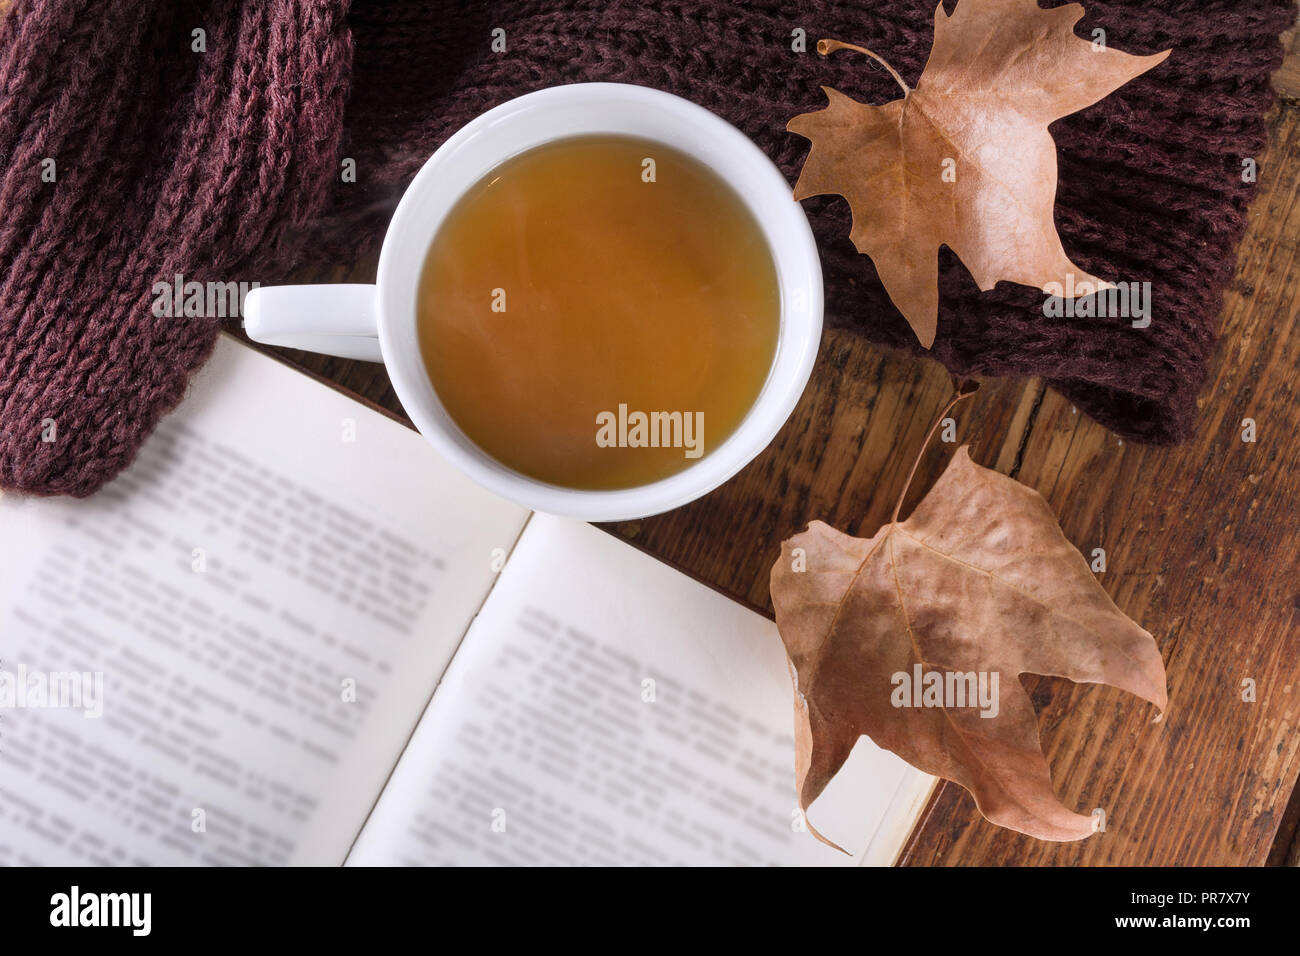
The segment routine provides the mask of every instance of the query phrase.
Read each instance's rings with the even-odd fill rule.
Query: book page
[[[854,853],[847,856],[816,841],[804,828],[795,801],[792,685],[782,643],[772,622],[588,525],[536,514],[448,670],[347,864],[837,865],[893,862],[933,780],[863,738],[844,769],[807,815],[820,831]]]
[[[87,500],[0,497],[0,864],[339,864],[345,856],[463,634],[494,581],[493,550],[510,551],[528,513],[480,489],[439,458],[418,434],[224,335],[182,406],[164,420],[126,473]]]

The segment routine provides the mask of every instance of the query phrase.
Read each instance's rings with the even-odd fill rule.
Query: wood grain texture
[[[1104,547],[1109,566],[1100,579],[1119,606],[1157,636],[1169,672],[1171,707],[1159,724],[1150,706],[1109,687],[1027,677],[1058,794],[1073,809],[1107,811],[1107,831],[1073,845],[1040,843],[986,824],[960,787],[940,786],[901,860],[906,864],[1258,864],[1286,859],[1293,835],[1285,819],[1300,767],[1300,546],[1296,541],[1300,415],[1294,378],[1300,358],[1300,110],[1293,103],[1279,112],[1235,278],[1223,305],[1223,340],[1210,384],[1203,390],[1201,431],[1196,442],[1174,450],[1125,445],[1037,382],[991,381],[955,411],[958,441],[972,444],[972,457],[1043,492],[1067,535],[1086,554]],[[883,350],[844,333],[827,332],[809,388],[788,423],[765,452],[714,494],[670,514],[609,526],[607,530],[769,616],[768,577],[782,541],[817,517],[848,533],[870,534],[887,519],[925,432],[951,393],[951,379],[938,364]],[[268,349],[400,416],[401,409],[381,366]],[[908,496],[907,512],[938,477],[954,446],[937,443],[927,453]],[[346,271],[302,276],[306,280],[372,281],[373,261]],[[1240,439],[1242,418],[1255,418],[1259,440],[1249,445]],[[1243,678],[1257,682],[1256,703],[1240,700]]]
[[[1284,99],[1300,100],[1300,23],[1282,36],[1283,46],[1288,52],[1284,62],[1272,78],[1274,87]]]
[[[1077,844],[1043,844],[991,826],[980,818],[967,794],[949,783],[940,788],[903,858],[907,864],[1264,864],[1273,850],[1300,768],[1300,538],[1296,537],[1300,421],[1296,377],[1300,345],[1300,109],[1285,109],[1272,137],[1267,168],[1223,311],[1222,342],[1211,383],[1204,391],[1198,441],[1173,451],[1125,445],[1049,391],[1032,425],[1018,478],[1045,495],[1068,537],[1084,551],[1105,547],[1109,566],[1101,579],[1118,605],[1156,635],[1169,675],[1170,706],[1161,723],[1151,723],[1151,708],[1111,688],[1035,678],[1025,681],[1039,709],[1041,736],[1059,794],[1067,806],[1086,812],[1101,806],[1107,813],[1107,831]],[[1257,442],[1242,442],[1243,419],[1256,422]],[[1242,701],[1245,679],[1256,682],[1256,702]]]

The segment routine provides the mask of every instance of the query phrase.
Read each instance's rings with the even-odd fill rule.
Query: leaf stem
[[[898,72],[882,57],[870,50],[853,44],[831,39],[820,39],[817,44],[817,50],[819,54],[826,56],[840,49],[846,49],[861,53],[870,57],[881,63],[892,76],[901,88],[905,96],[910,95],[911,89]]]
[[[979,388],[979,383],[972,380],[967,380],[959,383],[953,396],[937,417],[928,432],[918,452],[893,512],[890,523],[897,523],[908,490],[926,450],[935,432],[949,411],[960,401],[974,394]]]

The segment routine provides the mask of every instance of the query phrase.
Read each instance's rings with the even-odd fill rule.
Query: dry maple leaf
[[[835,193],[848,200],[854,217],[850,237],[858,251],[870,256],[887,291],[926,349],[933,345],[938,321],[938,249],[946,244],[960,257],[984,292],[1003,279],[1048,290],[1054,284],[1084,292],[1110,286],[1074,265],[1065,253],[1053,220],[1058,168],[1054,141],[1046,128],[1051,122],[1091,105],[1164,60],[1169,52],[1137,57],[1079,38],[1072,30],[1085,11],[1078,3],[1044,10],[1033,0],[960,0],[950,17],[938,6],[931,54],[914,91],[877,53],[835,40],[821,40],[817,49],[824,55],[846,47],[880,60],[904,90],[903,98],[880,106],[864,105],[826,86],[829,107],[792,118],[786,129],[813,141],[794,191],[795,199]]]
[[[1004,475],[973,463],[963,445],[908,520],[898,521],[902,496],[890,522],[868,540],[845,535],[818,521],[786,542],[771,575],[771,595],[795,682],[796,771],[799,805],[805,812],[844,763],[861,734],[922,770],[957,782],[972,793],[981,813],[992,822],[1045,840],[1077,840],[1094,832],[1093,817],[1072,813],[1057,800],[1039,742],[1034,708],[1018,677],[1022,673],[1065,677],[1074,681],[1108,683],[1164,708],[1167,704],[1165,671],[1155,639],[1121,612],[1098,583],[1082,555],[1066,540],[1045,500],[1037,492]],[[925,701],[915,678],[932,674],[952,690]],[[963,686],[971,692],[964,705],[950,694]],[[981,703],[976,687],[997,690]],[[900,696],[905,685],[916,692],[910,699]],[[836,847],[809,825],[819,840]]]

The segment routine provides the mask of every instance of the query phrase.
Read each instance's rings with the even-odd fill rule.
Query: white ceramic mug
[[[784,176],[749,138],[710,111],[671,94],[636,85],[593,83],[554,87],[522,96],[482,114],[449,138],[424,165],[400,200],[383,242],[376,285],[341,284],[265,287],[250,291],[243,308],[248,337],[259,342],[384,363],[407,415],[437,450],[484,487],[534,510],[599,522],[654,515],[698,498],[726,481],[766,447],[792,412],[806,384],[818,349],[822,323],[823,293],[819,258],[809,225]],[[703,162],[733,187],[755,217],[768,244],[778,276],[781,302],[778,344],[766,382],[741,424],[725,441],[680,472],[642,486],[616,490],[580,490],[543,483],[504,466],[478,448],[443,409],[421,359],[416,318],[417,289],[424,259],[443,220],[462,195],[492,169],[519,153],[551,141],[589,134],[621,134],[662,142]]]

